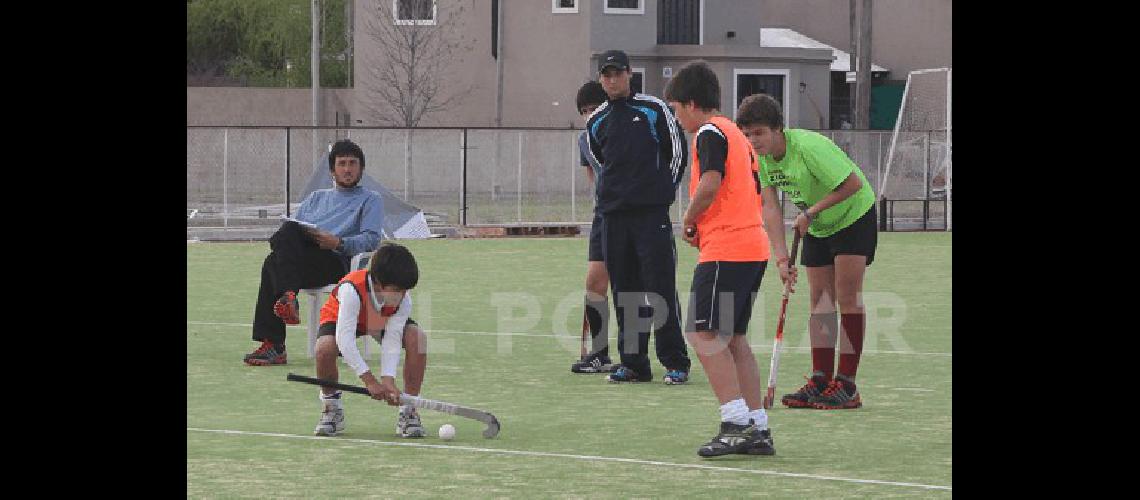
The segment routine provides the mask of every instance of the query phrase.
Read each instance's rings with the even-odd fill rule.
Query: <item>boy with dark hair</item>
[[[419,395],[427,362],[426,334],[410,317],[412,302],[409,292],[418,283],[418,267],[412,254],[402,245],[386,243],[377,250],[371,260],[369,269],[350,272],[341,279],[320,312],[320,325],[316,348],[316,375],[319,379],[338,381],[337,357],[341,356],[365,384],[373,399],[385,401],[394,406],[399,405],[401,391],[394,382],[401,346],[406,352],[403,374],[406,394]],[[322,386],[319,395],[322,406],[322,415],[314,433],[323,436],[336,436],[345,428],[340,391]],[[366,334],[381,343],[380,376],[378,380],[360,354],[355,339]],[[424,430],[420,418],[414,407],[405,406],[398,412],[397,433],[402,437],[424,437]]]
[[[595,211],[588,242],[588,262],[583,329],[588,327],[591,337],[591,346],[587,355],[571,366],[572,373],[603,373],[613,371],[616,367],[609,356],[608,341],[608,324],[609,308],[607,294],[609,283],[609,275],[605,268],[604,255],[602,244],[602,217],[597,208],[596,180],[601,168],[590,153],[587,135],[588,131],[584,130],[579,136],[578,142],[581,166],[586,167],[586,174],[591,186],[595,186]],[[600,82],[590,81],[582,85],[577,92],[576,101],[577,108],[584,120],[588,120],[595,109],[609,99]]]
[[[859,408],[862,404],[855,382],[864,337],[865,319],[861,297],[865,271],[874,259],[877,242],[875,196],[862,171],[828,138],[810,130],[785,129],[780,105],[770,96],[759,94],[747,97],[739,107],[736,121],[760,156],[760,178],[766,226],[774,234],[771,242],[782,280],[794,286],[797,275],[792,262],[787,267],[788,252],[784,241],[783,217],[776,190],[785,191],[801,211],[793,225],[803,236],[801,263],[807,268],[811,301],[810,332],[813,374],[801,389],[782,398],[783,405],[794,408],[839,409]],[[833,379],[837,331],[842,331],[838,370]],[[836,299],[841,313],[840,330],[836,321]]]
[[[745,336],[754,300],[767,264],[769,245],[760,214],[761,200],[752,147],[732,121],[719,113],[720,95],[717,76],[704,61],[697,60],[682,67],[666,87],[665,96],[686,132],[693,133],[693,165],[689,191],[691,203],[683,218],[684,240],[699,249],[699,260],[694,272],[685,332],[707,374],[714,393],[720,403],[721,422],[718,435],[697,450],[700,457],[709,457],[730,454],[773,455],[775,451],[762,401],[761,381],[757,363]]]
[[[348,271],[350,259],[353,255],[374,250],[380,242],[384,213],[383,200],[379,194],[360,185],[365,163],[364,153],[359,146],[349,140],[340,140],[332,146],[329,156],[329,171],[335,182],[334,188],[313,191],[301,204],[293,218],[312,225],[302,225],[289,219],[269,239],[271,251],[263,262],[252,330],[252,339],[261,342],[260,348],[244,356],[243,362],[252,366],[280,365],[288,363],[285,348],[286,324],[299,324],[297,292],[303,288],[321,287],[335,282]]]

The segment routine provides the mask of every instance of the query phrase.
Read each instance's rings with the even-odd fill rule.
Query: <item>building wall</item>
[[[613,49],[621,49],[628,53],[649,51],[657,46],[657,2],[653,0],[641,0],[644,4],[644,14],[604,14],[604,0],[578,0],[583,4],[588,4],[589,11],[590,49],[598,53]]]
[[[312,94],[310,88],[204,87],[187,87],[187,125],[266,126],[289,125],[305,126],[312,125]],[[321,124],[334,125],[338,112],[343,114],[351,109],[354,98],[353,89],[320,89]]]
[[[744,2],[733,0],[703,0],[704,14],[704,44],[725,45],[756,46],[760,45],[760,29],[763,19],[759,3],[752,1]],[[731,39],[727,37],[727,31],[735,31],[735,36]]]
[[[595,75],[589,64],[588,32],[592,6],[585,0],[579,0],[579,12],[575,14],[551,14],[551,1],[517,0],[504,0],[503,69],[503,125],[521,126],[580,127],[581,119],[575,108],[575,96],[579,87]],[[492,114],[495,86],[491,85]]]
[[[491,26],[490,1],[475,2],[439,2],[435,29],[447,29],[456,33],[461,42],[453,60],[442,75],[441,96],[463,96],[444,112],[426,115],[419,126],[451,125],[460,122],[476,126],[492,126],[494,119],[495,79],[495,61],[491,54]],[[373,89],[378,81],[374,73],[376,69],[385,67],[390,63],[370,27],[371,23],[380,22],[379,14],[373,6],[377,0],[356,0],[354,7],[356,19],[354,33],[354,91],[353,114],[354,122],[359,119],[359,125],[382,125],[384,116],[368,108],[384,105]],[[455,15],[458,7],[465,9],[462,15]],[[391,8],[390,0],[379,0],[387,2],[387,8]],[[381,22],[392,23],[391,18]]]
[[[891,70],[891,80],[905,80],[909,70],[952,66],[952,0],[874,0],[872,11],[872,59]],[[760,14],[765,27],[788,27],[827,44],[846,50],[850,47],[849,1],[845,0],[760,0]],[[863,0],[857,0],[857,15]]]
[[[712,62],[722,81],[723,111],[730,115],[735,106],[732,100],[734,67],[788,69],[789,110],[785,110],[790,125],[815,128],[819,122],[814,108],[799,90],[799,81],[808,83],[807,91],[819,106],[826,122],[828,114],[826,65],[830,63],[830,50],[758,47],[762,5],[728,0],[705,0],[705,45],[656,46],[657,1],[647,0],[643,15],[603,14],[604,0],[580,0],[578,13],[552,14],[550,0],[502,0],[503,22],[500,55],[503,59],[503,127],[579,127],[581,120],[574,106],[574,94],[583,82],[596,78],[596,54],[611,48],[620,48],[630,54],[632,66],[645,68],[644,92],[661,97],[668,80],[661,75],[664,65],[676,71],[687,62],[701,57]],[[460,96],[446,111],[426,116],[419,126],[495,126],[496,61],[491,55],[491,10],[489,1],[439,2],[439,28],[455,30],[465,42],[444,76],[444,94]],[[188,124],[233,125],[310,125],[310,91],[306,89],[187,88]],[[388,62],[369,35],[367,16],[374,16],[370,1],[356,0],[354,89],[323,89],[323,123],[333,124],[336,111],[350,111],[354,125],[380,125],[380,121],[368,111],[367,103],[375,100],[368,88],[374,80],[369,71]],[[725,31],[736,30],[735,39],[724,38]],[[464,9],[462,16],[453,16],[457,5]]]

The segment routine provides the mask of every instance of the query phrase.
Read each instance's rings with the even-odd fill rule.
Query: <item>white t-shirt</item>
[[[355,341],[356,337],[357,320],[362,305],[358,294],[353,284],[345,282],[337,288],[339,306],[336,333],[337,346],[346,363],[353,369],[358,377],[370,369],[361,355]],[[403,332],[412,309],[412,302],[410,292],[406,292],[395,314],[389,318],[384,330],[385,334],[380,342],[381,348],[380,375],[394,377],[397,370],[402,343]],[[369,298],[375,310],[381,310],[380,303],[373,294],[369,294]]]

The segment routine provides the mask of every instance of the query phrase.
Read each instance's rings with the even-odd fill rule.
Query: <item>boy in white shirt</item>
[[[342,278],[320,312],[320,326],[316,347],[316,377],[326,380],[338,381],[337,357],[341,356],[365,384],[373,399],[385,401],[394,406],[399,405],[400,390],[394,383],[401,347],[406,351],[404,373],[405,393],[419,396],[427,362],[426,334],[410,317],[412,302],[408,291],[418,283],[418,269],[415,259],[407,248],[397,244],[385,243],[375,253],[367,270],[353,271]],[[321,387],[322,415],[314,433],[323,436],[335,436],[345,429],[341,392],[331,388]],[[373,374],[357,348],[356,338],[365,334],[381,340],[380,379]],[[425,433],[418,414],[412,406],[406,406],[400,409],[396,432],[402,437],[423,437]]]

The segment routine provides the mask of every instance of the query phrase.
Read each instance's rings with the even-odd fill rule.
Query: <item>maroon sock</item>
[[[842,332],[840,343],[840,349],[838,373],[852,380],[855,379],[863,347],[865,324],[865,314],[841,314]]]
[[[836,324],[837,316],[836,312],[812,314],[810,318],[812,324],[810,329],[812,360],[813,372],[822,372],[827,382],[833,379],[835,360],[836,333],[838,325]]]

